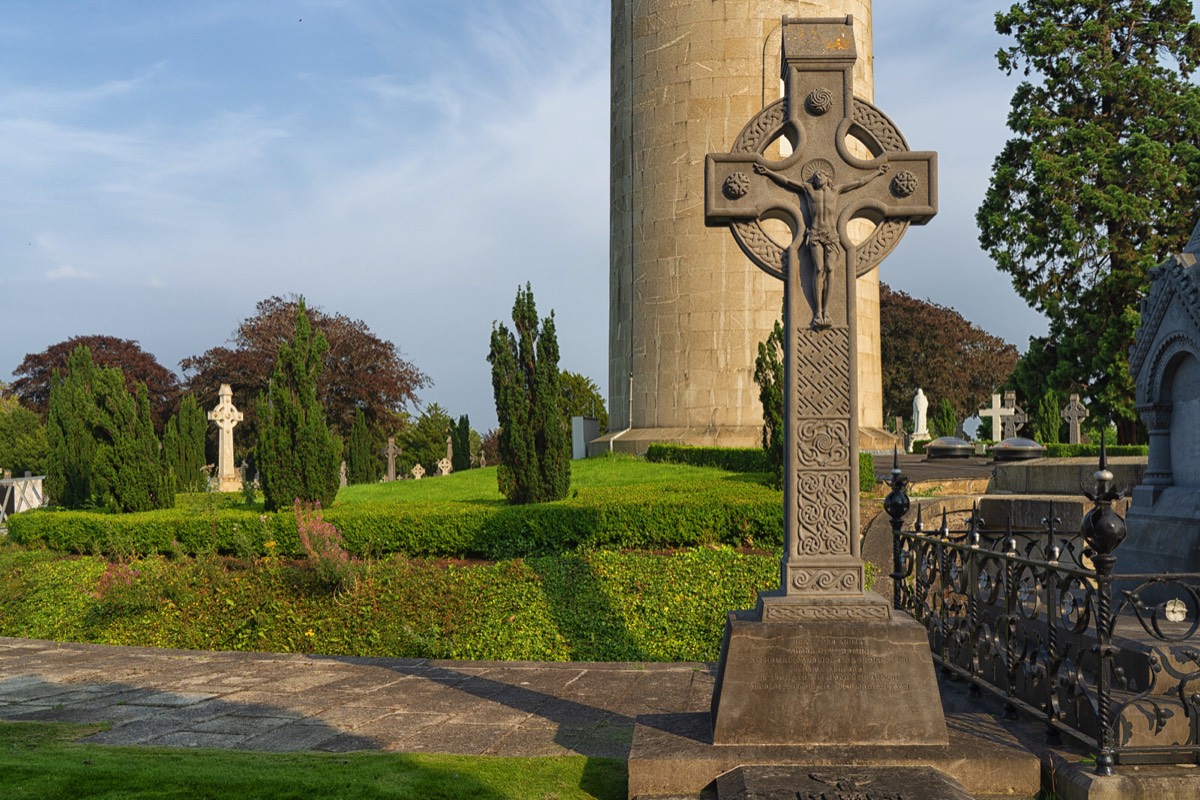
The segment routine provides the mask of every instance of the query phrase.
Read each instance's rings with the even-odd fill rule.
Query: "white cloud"
[[[94,277],[91,272],[68,265],[64,264],[57,267],[45,273],[45,279],[53,281],[67,281],[90,280]]]

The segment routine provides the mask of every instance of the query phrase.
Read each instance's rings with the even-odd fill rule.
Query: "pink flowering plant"
[[[309,563],[321,583],[335,590],[346,588],[354,578],[358,563],[345,549],[343,536],[333,524],[323,519],[320,502],[305,503],[296,498],[293,505],[296,516],[298,536]]]

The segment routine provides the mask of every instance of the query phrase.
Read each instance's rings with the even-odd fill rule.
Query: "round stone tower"
[[[612,0],[609,400],[610,432],[592,448],[642,452],[653,441],[760,447],[763,415],[753,374],[757,347],[781,316],[782,284],[751,265],[724,230],[704,226],[704,164],[706,153],[728,151],[743,126],[761,109],[781,97],[780,57],[781,17],[853,17],[858,59],[854,70],[855,94],[872,101],[871,0]],[[861,277],[858,290],[860,419],[862,447],[872,447],[872,430],[883,435],[877,272]]]

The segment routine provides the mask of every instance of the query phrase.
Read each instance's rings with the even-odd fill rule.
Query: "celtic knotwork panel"
[[[816,420],[801,420],[798,426],[798,441],[799,461],[800,467],[835,468],[845,467],[849,462],[849,425],[847,420],[837,420],[820,419]]]
[[[764,621],[845,621],[868,620],[888,620],[892,614],[886,606],[870,606],[866,605],[856,606],[802,605],[775,604],[764,607]]]
[[[850,351],[849,332],[848,328],[830,328],[825,330],[808,332],[800,336],[796,352],[796,359],[799,407],[803,416],[822,417],[849,417],[850,388],[849,377]]]
[[[823,554],[846,554],[851,552],[849,524],[850,481],[849,470],[839,472],[800,472],[798,476],[798,533],[796,546],[800,554],[808,555]]]
[[[801,568],[790,572],[791,587],[800,592],[843,593],[862,593],[860,572],[853,568]]]

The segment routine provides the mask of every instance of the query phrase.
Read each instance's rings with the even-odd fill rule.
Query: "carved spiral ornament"
[[[834,98],[832,91],[827,88],[818,88],[810,92],[807,96],[805,102],[806,108],[811,115],[816,116],[820,116],[827,113],[832,109]]]

